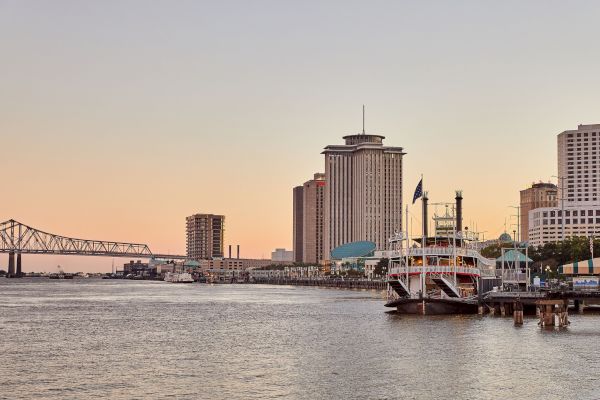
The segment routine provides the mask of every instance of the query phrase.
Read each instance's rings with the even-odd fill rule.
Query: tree
[[[389,259],[387,258],[381,258],[377,264],[374,269],[374,275],[383,276],[387,274],[388,270],[389,263]]]

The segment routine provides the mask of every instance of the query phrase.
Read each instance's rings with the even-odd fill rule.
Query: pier
[[[569,325],[568,314],[569,307],[572,303],[577,312],[582,313],[586,304],[593,303],[600,304],[600,290],[566,290],[555,289],[546,291],[532,292],[487,292],[480,298],[479,314],[499,315],[505,317],[513,316],[516,325],[523,324],[523,314],[535,315],[539,317],[539,326],[544,327],[565,327]]]
[[[387,290],[387,283],[382,281],[375,281],[352,279],[340,280],[342,279],[316,279],[306,278],[302,279],[296,278],[255,278],[248,283],[259,284],[282,285],[307,286],[335,288],[354,289],[383,290]]]

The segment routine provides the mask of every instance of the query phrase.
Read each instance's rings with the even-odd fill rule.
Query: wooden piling
[[[522,325],[523,323],[523,306],[519,298],[513,304],[513,312],[514,324],[517,325]]]

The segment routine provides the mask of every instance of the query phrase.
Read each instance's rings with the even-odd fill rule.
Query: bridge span
[[[0,253],[9,253],[8,277],[22,277],[22,267],[21,254],[44,254],[90,256],[123,257],[134,258],[167,259],[171,260],[178,259],[186,259],[186,255],[154,254],[146,244],[119,242],[72,238],[45,232],[11,219],[0,224]]]

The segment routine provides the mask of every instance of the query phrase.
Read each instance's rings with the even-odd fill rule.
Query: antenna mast
[[[364,136],[365,132],[365,106],[363,103],[363,114],[362,112],[363,120],[363,126],[362,133]]]

